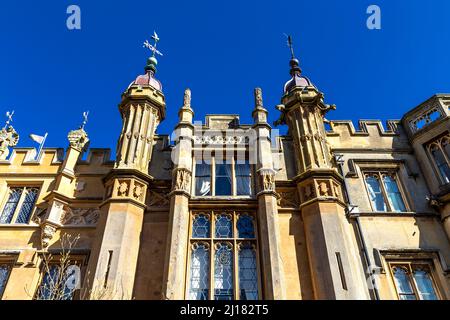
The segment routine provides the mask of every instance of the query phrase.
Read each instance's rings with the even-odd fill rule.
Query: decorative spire
[[[290,72],[291,76],[298,75],[300,75],[302,71],[300,67],[299,66],[299,60],[295,58],[295,56],[293,46],[293,41],[291,36],[285,34],[287,38],[287,43],[290,50],[291,56],[290,65],[291,67]]]
[[[267,122],[267,117],[268,111],[263,107],[262,89],[258,87],[254,89],[255,106],[253,111],[252,114],[253,119],[255,124],[266,124]]]
[[[152,52],[152,56],[148,59],[147,64],[146,68],[145,66],[145,71],[147,72],[152,71],[150,72],[156,73],[156,67],[158,62],[156,58],[156,55],[164,56],[163,55],[158,49],[157,51],[157,45],[160,40],[160,39],[155,31],[154,30],[154,34],[150,37],[154,40],[154,45],[150,44],[148,40],[146,40],[142,46],[148,49]]]

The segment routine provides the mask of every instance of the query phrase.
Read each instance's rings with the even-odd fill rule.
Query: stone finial
[[[79,128],[81,129],[69,131],[68,138],[71,147],[81,151],[85,150],[89,141],[89,139],[87,133],[83,130],[85,129]]]
[[[191,90],[188,88],[187,88],[184,93],[184,97],[183,104],[184,107],[189,107],[190,109],[191,103]]]
[[[255,88],[254,90],[255,104],[255,108],[258,109],[263,108],[263,102],[262,93],[262,89],[260,88]]]
[[[9,147],[13,147],[16,146],[19,140],[19,135],[11,125],[8,125],[3,128],[0,132],[0,160],[5,160],[9,154]]]

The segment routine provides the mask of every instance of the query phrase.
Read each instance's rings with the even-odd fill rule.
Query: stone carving
[[[85,150],[85,148],[87,148],[89,140],[87,133],[81,128],[79,129],[70,131],[67,138],[68,138],[70,146],[76,149],[81,152]]]
[[[311,183],[306,185],[302,188],[302,192],[304,200],[305,201],[307,201],[313,199],[315,196],[315,192],[314,188],[313,183]]]
[[[65,206],[63,210],[63,214],[61,216],[61,224],[66,225],[94,225],[98,222],[100,211],[98,208],[72,208]]]
[[[127,196],[128,187],[128,183],[124,181],[123,181],[119,184],[118,191],[118,195],[123,197]]]
[[[331,191],[331,187],[330,189],[329,182],[327,181],[318,181],[318,186],[319,196],[325,197],[332,196]]]
[[[19,135],[12,126],[7,126],[9,127],[4,127],[0,132],[0,160],[4,160],[8,157],[9,153],[9,147],[13,147],[16,146],[19,140]]]
[[[41,238],[42,244],[44,248],[48,247],[49,244],[51,240],[56,232],[56,227],[49,224],[47,224],[43,226],[41,232]]]
[[[278,205],[282,207],[298,207],[299,203],[298,202],[297,194],[296,194],[295,190],[282,190],[284,191],[279,191],[279,195],[280,197],[278,200]]]
[[[433,122],[443,117],[443,116],[438,105],[434,106],[432,106],[426,109],[419,114],[412,120],[410,122],[410,127],[413,132],[416,132],[426,126],[427,126]]]
[[[184,191],[189,192],[189,186],[191,177],[191,173],[186,169],[176,169],[175,176],[174,187],[174,191]]]
[[[161,207],[170,205],[169,204],[169,199],[166,192],[161,191],[161,192],[150,190],[149,193],[149,201],[148,206]]]
[[[263,191],[275,191],[275,173],[272,171],[274,170],[261,170],[260,172],[261,176],[262,186]]]
[[[145,190],[145,186],[139,183],[135,182],[135,184],[133,192],[133,196],[136,200],[143,201],[143,197]]]
[[[75,185],[75,191],[80,192],[84,190],[86,186],[86,182],[84,181],[77,181]]]

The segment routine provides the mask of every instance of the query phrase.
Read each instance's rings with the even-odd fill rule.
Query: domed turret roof
[[[292,89],[297,88],[302,88],[310,86],[314,86],[310,80],[310,79],[306,77],[301,75],[301,69],[299,66],[299,62],[297,59],[293,58],[290,60],[290,64],[291,68],[290,73],[292,77],[290,80],[285,83],[284,88],[284,92],[285,94],[291,91]]]
[[[150,86],[162,92],[162,86],[161,82],[157,79],[155,77],[156,68],[157,64],[157,59],[154,57],[150,57],[147,62],[147,66],[145,68],[145,72],[147,72],[143,75],[140,75],[130,84],[128,88],[134,85],[146,86]]]

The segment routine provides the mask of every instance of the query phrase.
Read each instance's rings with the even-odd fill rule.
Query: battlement
[[[11,153],[6,160],[0,160],[0,166],[8,165],[12,166],[33,165],[48,165],[59,166],[62,162],[64,158],[64,149],[60,148],[45,148],[42,150],[42,154],[38,157],[36,148],[13,148]]]
[[[399,120],[386,120],[386,126],[384,126],[381,120],[359,120],[357,129],[351,120],[335,120],[329,122],[330,130],[327,130],[327,138],[332,149],[364,149],[368,150],[373,149],[402,149],[406,151],[411,149],[407,136]]]

